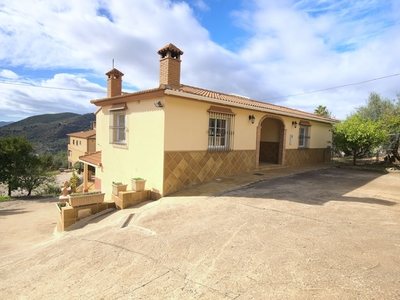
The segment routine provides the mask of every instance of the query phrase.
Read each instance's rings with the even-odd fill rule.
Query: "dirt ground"
[[[184,196],[168,197],[133,208],[104,215],[91,221],[79,229],[59,235],[52,235],[55,219],[49,218],[54,202],[18,202],[0,203],[0,299],[30,298],[38,299],[263,299],[400,299],[400,173],[383,174],[362,171],[331,168],[264,180],[217,196]],[[35,211],[48,210],[47,221],[41,218],[31,221]],[[29,226],[33,241],[22,232]],[[38,221],[42,226],[32,230]]]

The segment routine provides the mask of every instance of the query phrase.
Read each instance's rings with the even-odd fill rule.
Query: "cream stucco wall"
[[[129,190],[131,187],[131,179],[135,177],[141,177],[146,179],[146,188],[158,192],[162,192],[163,188],[164,130],[164,112],[162,108],[158,108],[154,106],[154,101],[159,99],[154,99],[150,100],[146,100],[127,102],[126,118],[127,136],[127,146],[111,144],[109,140],[109,126],[111,118],[109,110],[111,106],[105,106],[97,113],[96,118],[97,125],[96,132],[97,143],[96,149],[102,151],[102,167],[96,168],[96,175],[101,181],[101,190],[106,193],[106,199],[111,199],[112,182],[121,182],[128,185]]]
[[[208,144],[208,110],[211,105],[226,107],[229,106],[218,105],[200,101],[168,96],[165,100],[165,151],[188,151],[207,150]],[[284,116],[279,116],[238,108],[228,107],[235,113],[234,145],[232,150],[256,150],[257,126],[262,126],[260,137],[261,141],[279,141],[279,124],[274,117],[283,122],[285,133],[285,149],[297,149],[299,140],[299,125],[293,127],[292,122],[298,123],[302,120],[297,118]],[[330,145],[332,140],[331,125],[318,122],[310,121],[311,125],[310,132],[311,136],[310,143],[310,148],[325,148]],[[249,115],[254,115],[256,119],[253,125],[249,120]]]
[[[329,146],[331,147],[332,145],[332,127],[329,125],[321,123],[315,122],[309,122],[311,123],[310,134],[311,138],[310,139],[310,148],[325,148]]]
[[[70,151],[68,157],[68,161],[72,163],[73,164],[79,160],[79,156],[81,156],[87,154],[87,140],[84,138],[80,138],[71,136],[69,139],[68,150]]]
[[[207,150],[208,146],[208,137],[209,115],[208,110],[212,104],[204,102],[170,96],[166,98],[165,105],[165,151],[190,151]],[[235,122],[233,150],[256,150],[256,140],[257,124],[252,124],[249,120],[249,111],[236,108],[231,108],[235,115]]]
[[[309,132],[310,138],[309,148],[325,148],[332,145],[332,126],[329,124],[318,122],[312,121],[308,121],[310,124]],[[286,149],[297,149],[299,145],[299,132],[300,128],[299,124],[302,119],[291,118],[285,117],[286,141]],[[292,120],[293,121],[297,122],[297,126],[295,128],[292,124]]]

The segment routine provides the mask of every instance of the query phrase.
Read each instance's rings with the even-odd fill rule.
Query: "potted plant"
[[[126,191],[127,189],[127,185],[125,185],[120,182],[114,182],[112,183],[113,189],[112,191],[113,195],[118,196],[118,193],[121,191]]]
[[[140,177],[135,177],[137,178],[132,178],[132,190],[137,191],[137,192],[144,191],[145,187],[145,184],[146,180]]]

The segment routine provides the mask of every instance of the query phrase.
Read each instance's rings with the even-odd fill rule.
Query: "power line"
[[[398,76],[400,75],[400,73],[396,73],[394,74],[388,75],[371,79],[366,80],[358,82],[346,84],[335,86],[330,87],[312,91],[301,93],[288,95],[270,98],[267,99],[269,100],[273,100],[277,99],[294,97],[306,95],[316,93],[332,90],[345,87],[359,85],[371,82],[388,78]]]
[[[104,91],[93,91],[81,89],[65,88],[61,87],[43,86],[35,85],[27,83],[21,82],[12,82],[0,80],[0,84],[14,85],[17,86],[24,86],[37,88],[50,89],[60,90],[73,91],[77,91],[89,93],[100,93]]]
[[[336,86],[329,87],[302,93],[286,95],[277,97],[267,98],[269,100],[273,100],[300,96],[322,92],[336,89],[351,86],[359,85],[371,82],[385,79],[393,77],[400,76],[400,73],[393,74],[374,78],[358,82],[345,84]],[[65,88],[60,87],[42,86],[21,82],[12,82],[8,81],[0,80],[0,84],[3,84],[19,86],[25,86],[37,88],[52,89],[59,90],[72,91],[76,91],[90,93],[100,93],[100,91],[94,91],[81,89]]]

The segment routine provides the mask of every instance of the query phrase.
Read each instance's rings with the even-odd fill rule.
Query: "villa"
[[[107,97],[90,101],[99,108],[96,113],[96,152],[79,157],[84,164],[96,168],[95,186],[111,198],[112,182],[130,183],[132,178],[139,177],[146,179],[146,188],[161,196],[168,195],[187,186],[208,181],[220,176],[232,175],[250,171],[264,164],[276,164],[286,166],[300,166],[330,161],[332,137],[332,125],[335,120],[298,110],[254,100],[248,98],[181,84],[180,77],[182,51],[172,44],[168,44],[158,51],[160,58],[160,76],[159,87],[132,93],[122,93],[122,78],[124,74],[115,68],[106,73],[108,78]]]
[[[69,142],[68,143],[68,168],[73,168],[74,164],[79,161],[80,156],[96,152],[96,130],[94,129],[85,131],[75,132],[67,134]]]

